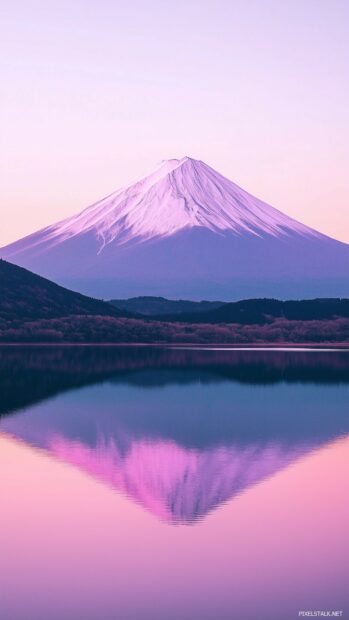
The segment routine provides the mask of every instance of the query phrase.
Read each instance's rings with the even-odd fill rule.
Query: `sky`
[[[151,171],[162,160],[186,155],[201,159],[257,197],[322,232],[349,243],[349,2],[345,0],[129,0],[47,0],[7,0],[3,5],[0,23],[0,203],[1,215],[0,246],[79,211],[109,193]]]

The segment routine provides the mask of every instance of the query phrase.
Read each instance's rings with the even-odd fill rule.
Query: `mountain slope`
[[[153,173],[130,186],[119,190],[75,216],[41,230],[0,250],[0,256],[27,267],[76,290],[102,297],[127,297],[143,295],[230,300],[245,297],[296,297],[349,296],[349,246],[329,238],[303,225],[252,196],[202,162],[185,157],[178,160],[166,161]]]
[[[75,292],[66,289],[48,280],[17,266],[0,259],[0,319],[7,321],[47,319],[73,315],[88,315],[121,316],[130,315],[125,311],[124,313],[111,305],[102,301],[90,298]]]

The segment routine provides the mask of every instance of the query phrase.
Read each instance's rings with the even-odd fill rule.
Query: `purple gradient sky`
[[[349,3],[345,0],[177,0],[171,3],[163,0],[99,0],[53,1],[13,0],[3,12],[0,29],[1,107],[0,197],[2,214],[0,246],[77,211],[153,168],[162,159],[187,155],[201,159],[265,201],[325,233],[349,242],[348,176],[349,152]]]

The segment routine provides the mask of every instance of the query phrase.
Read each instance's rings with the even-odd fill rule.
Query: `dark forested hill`
[[[321,299],[280,301],[275,299],[252,299],[229,303],[225,303],[218,308],[205,312],[198,313],[194,312],[187,313],[181,313],[180,318],[174,314],[159,315],[155,318],[164,321],[179,321],[189,323],[233,323],[245,325],[255,325],[269,323],[276,319],[286,319],[292,321],[310,321],[317,320],[322,321],[340,318],[349,318],[349,299],[325,298]]]
[[[56,284],[25,269],[0,259],[0,319],[7,322],[23,321],[55,318],[65,316],[78,315],[131,316],[128,312],[119,310],[105,302],[87,297],[81,294],[71,291]]]
[[[114,299],[109,302],[117,308],[148,316],[161,315],[165,314],[170,315],[179,315],[183,313],[192,313],[205,312],[216,309],[224,304],[224,302],[218,301],[198,301],[200,302],[185,300],[171,300],[163,297],[149,296],[142,296],[125,299]]]
[[[142,296],[122,300],[122,299],[111,300],[111,304],[120,309],[125,310],[157,320],[173,322],[198,323],[233,323],[250,325],[267,323],[275,319],[280,318],[291,320],[326,320],[338,318],[349,318],[349,299],[327,298],[308,300],[298,300],[282,301],[264,298],[243,300],[236,302],[210,301],[169,300],[162,297]]]

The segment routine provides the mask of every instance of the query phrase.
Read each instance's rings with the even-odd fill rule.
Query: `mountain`
[[[161,297],[146,296],[126,299],[116,299],[109,302],[117,308],[135,313],[140,317],[142,316],[161,321],[193,323],[235,323],[247,325],[268,323],[275,319],[282,318],[292,321],[326,321],[339,318],[349,318],[349,299],[325,298],[306,300],[292,300],[282,301],[275,299],[249,299],[231,303],[219,301],[210,302],[206,301],[197,302],[186,300],[171,300]]]
[[[163,321],[179,321],[187,323],[235,323],[243,325],[254,325],[270,323],[276,319],[285,319],[289,321],[328,321],[340,318],[349,319],[349,299],[323,298],[325,299],[301,300],[292,300],[282,301],[274,299],[251,299],[228,303],[221,303],[219,307],[202,312],[194,310],[187,312],[183,311],[179,315],[175,313],[169,314],[158,314],[151,318]]]
[[[134,184],[120,189],[77,215],[43,229],[0,250],[0,256],[81,292],[100,297],[165,296],[177,298],[234,300],[249,297],[305,298],[314,297],[349,297],[349,246],[326,236],[298,222],[251,195],[201,161],[185,157],[163,162],[153,173]]]
[[[187,300],[170,300],[163,297],[144,296],[125,299],[114,299],[109,302],[117,308],[146,316],[151,316],[174,315],[179,321],[182,313],[206,313],[211,310],[218,308],[224,304],[224,302],[216,301],[202,301],[198,302]]]
[[[3,260],[0,260],[0,320],[13,323],[17,321],[26,321],[76,315],[121,316],[130,315],[125,311],[123,312],[105,302],[90,298],[62,287],[44,278]]]

